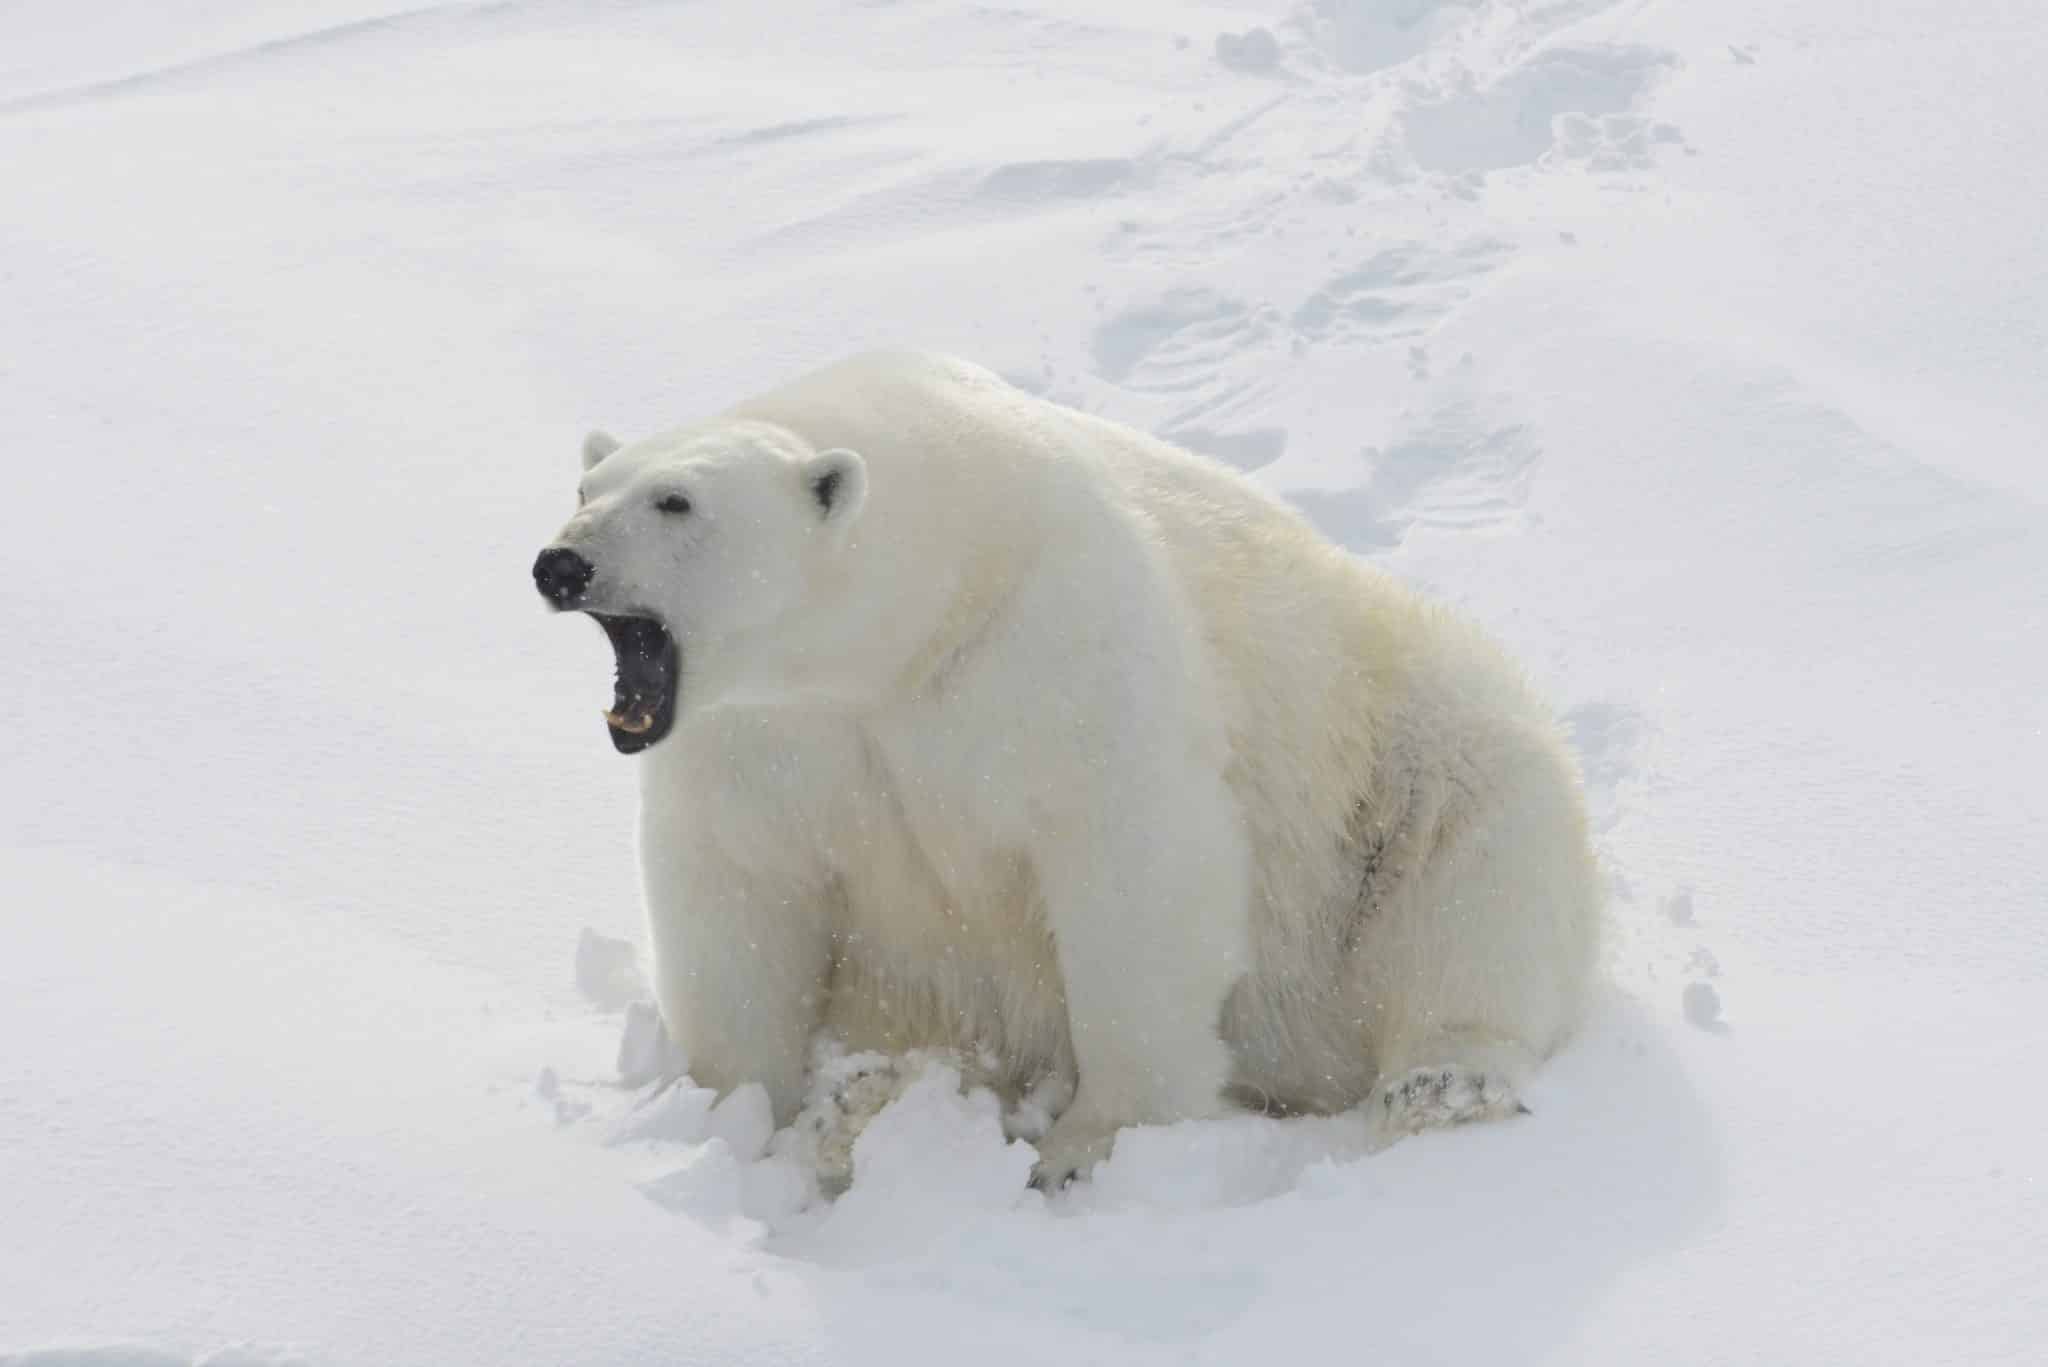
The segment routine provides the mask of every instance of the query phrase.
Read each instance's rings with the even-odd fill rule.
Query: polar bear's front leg
[[[1055,1188],[1109,1154],[1116,1130],[1124,1127],[1220,1113],[1231,1060],[1218,1028],[1226,994],[1249,965],[1248,852],[1237,809],[1220,776],[1178,771],[1125,785],[1066,832],[1039,860],[1039,876],[1063,977],[1079,1083],[1074,1098],[1041,1142],[1032,1185]]]
[[[654,963],[654,984],[664,1022],[695,1082],[723,1093],[752,1081],[767,1088],[777,1125],[790,1124],[801,1107],[809,1042],[823,1010],[830,965],[829,939],[818,909],[819,898],[808,890],[746,872],[703,846],[684,841],[677,845],[649,846],[643,856]]]

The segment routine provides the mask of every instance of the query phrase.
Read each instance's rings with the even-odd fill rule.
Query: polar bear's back
[[[732,411],[784,425],[817,447],[849,446],[862,452],[873,470],[870,518],[884,522],[893,545],[941,558],[963,524],[972,527],[980,555],[1023,560],[1074,513],[1075,500],[1113,500],[1152,531],[1211,649],[1233,731],[1264,737],[1265,761],[1279,766],[1374,765],[1379,733],[1405,724],[1394,713],[1413,700],[1443,723],[1456,711],[1479,723],[1549,729],[1551,719],[1508,656],[1485,634],[1328,541],[1299,511],[1242,473],[1134,429],[1031,395],[977,364],[942,354],[909,349],[864,352],[809,373]]]
[[[1148,523],[1199,602],[1224,606],[1236,602],[1267,620],[1288,606],[1330,600],[1319,588],[1374,599],[1384,611],[1409,606],[1406,592],[1329,543],[1297,510],[1241,473],[1132,428],[1029,394],[977,364],[935,352],[887,350],[862,353],[815,371],[735,408],[734,415],[776,421],[819,447],[849,445],[868,459],[882,506],[893,500],[885,483],[914,481],[919,510],[955,518],[973,515],[984,537],[1074,494],[1113,499]]]
[[[1131,428],[1031,395],[975,363],[931,351],[881,350],[852,355],[736,407],[732,415],[778,422],[819,448],[846,445],[862,452],[872,470],[870,517],[885,523],[891,543],[939,555],[961,525],[971,525],[983,554],[1024,557],[1074,514],[1076,500],[1112,500],[1150,529],[1213,649],[1231,709],[1268,709],[1242,728],[1250,735],[1298,737],[1306,753],[1331,754],[1331,725],[1350,734],[1374,723],[1367,707],[1418,686],[1439,665],[1465,673],[1474,656],[1496,654],[1490,643],[1329,541],[1297,510],[1246,475]],[[1513,687],[1485,702],[1495,708],[1516,702]],[[1479,672],[1498,681],[1504,673],[1497,665]],[[1308,709],[1290,717],[1269,714],[1283,708]]]

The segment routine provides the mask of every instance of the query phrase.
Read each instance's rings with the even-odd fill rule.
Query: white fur
[[[888,353],[853,358],[691,428],[619,448],[593,437],[582,508],[560,538],[597,566],[589,607],[659,614],[683,644],[683,686],[674,732],[644,755],[641,847],[661,1010],[701,1083],[763,1082],[785,1124],[801,1102],[807,1041],[822,1024],[857,1049],[957,1048],[996,1059],[995,1082],[1017,1095],[1049,1075],[1075,1082],[1074,1097],[1041,1145],[1044,1172],[1059,1177],[1102,1156],[1119,1126],[1217,1113],[1229,1099],[1320,1112],[1376,1100],[1397,1132],[1459,1118],[1455,1097],[1487,1097],[1486,1115],[1571,1028],[1594,967],[1598,899],[1575,774],[1546,710],[1480,634],[1329,544],[1292,510],[1233,472],[1127,429],[1026,396],[979,368],[943,358]],[[1474,1076],[1410,1106],[1418,1068]],[[694,511],[680,520],[652,508],[669,491],[686,493]],[[831,510],[813,496],[820,469],[840,470]]]

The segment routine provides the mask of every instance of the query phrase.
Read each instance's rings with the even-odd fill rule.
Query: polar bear
[[[625,446],[598,432],[585,442],[578,509],[533,567],[547,604],[596,618],[617,656],[611,741],[642,759],[639,842],[659,1007],[697,1082],[722,1090],[758,1081],[786,1125],[802,1103],[808,1042],[822,1029],[858,1051],[948,1048],[983,1059],[998,1089],[1071,1097],[1039,1144],[1038,1184],[1060,1184],[1106,1155],[1119,1128],[1250,1108],[1329,1113],[1363,1104],[1383,1137],[1518,1112],[1518,1082],[1570,1033],[1594,974],[1600,901],[1577,776],[1552,719],[1508,659],[1476,630],[1329,543],[1289,506],[1234,471],[1108,421],[1038,399],[957,358],[891,351],[849,358],[690,426]]]

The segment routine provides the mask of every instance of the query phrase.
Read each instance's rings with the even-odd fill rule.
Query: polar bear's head
[[[614,705],[605,714],[615,748],[630,755],[666,737],[681,708],[735,698],[766,698],[791,685],[790,664],[819,633],[813,619],[832,608],[822,592],[865,504],[867,466],[853,450],[815,450],[790,432],[769,424],[727,420],[624,446],[603,433],[592,433],[585,443],[577,512],[534,563],[535,585],[554,610],[587,612],[603,627],[617,657]]]

